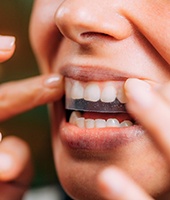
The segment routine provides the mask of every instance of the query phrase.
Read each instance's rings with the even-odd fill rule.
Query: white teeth
[[[123,88],[121,88],[117,93],[117,99],[122,103],[127,103],[127,100],[125,94],[123,90]]]
[[[98,128],[115,127],[126,127],[133,126],[133,124],[132,122],[128,120],[124,120],[123,122],[119,123],[119,121],[117,119],[113,118],[109,118],[108,120],[100,119],[85,119],[84,116],[83,118],[79,112],[72,112],[71,116],[70,117],[69,123],[74,125],[80,128],[88,128],[86,129],[94,128]]]
[[[95,127],[98,128],[105,128],[106,126],[106,121],[102,119],[96,119],[95,122]]]
[[[80,128],[85,128],[85,118],[81,117],[79,118],[77,118],[76,121],[76,125]]]
[[[115,101],[116,97],[116,89],[111,85],[106,85],[103,89],[101,93],[101,101],[108,103],[111,102]]]
[[[71,92],[71,98],[76,99],[82,99],[84,95],[83,92],[84,94],[84,89],[82,85],[81,85],[79,81],[75,81],[72,87]]]
[[[103,102],[108,103],[114,102],[116,98],[122,103],[127,103],[122,83],[116,81],[102,82],[88,82],[88,83],[75,80],[74,80],[70,78],[66,78],[65,84],[66,96],[67,98],[78,99],[84,99],[88,101],[96,102],[100,100]]]
[[[95,123],[93,119],[85,119],[85,127],[88,128],[94,128],[95,127]]]
[[[89,101],[96,102],[100,99],[100,90],[99,86],[95,83],[89,83],[86,87],[84,93],[84,99]]]
[[[122,127],[126,127],[131,126],[134,124],[131,122],[132,121],[126,120],[120,123],[121,128]]]
[[[116,119],[111,119],[113,118],[107,120],[107,127],[119,127],[119,121]]]

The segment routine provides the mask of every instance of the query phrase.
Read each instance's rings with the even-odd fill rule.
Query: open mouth
[[[127,127],[132,126],[136,123],[132,117],[128,113],[126,109],[126,100],[125,95],[123,89],[123,82],[113,81],[109,81],[93,82],[95,81],[85,82],[76,80],[69,78],[65,78],[66,104],[67,121],[71,124],[76,126],[80,128],[92,129],[93,128],[100,128],[123,127]]]
[[[84,82],[86,81],[80,81],[70,78],[65,78],[65,98],[66,118],[66,122],[64,119],[60,129],[60,135],[62,143],[68,147],[69,147],[69,153],[72,148],[74,154],[78,150],[94,152],[102,151],[102,152],[110,150],[126,144],[136,139],[140,136],[143,135],[144,131],[141,126],[136,123],[136,122],[126,110],[126,100],[125,95],[123,90],[123,86],[125,81],[102,81],[98,82],[92,81]]]

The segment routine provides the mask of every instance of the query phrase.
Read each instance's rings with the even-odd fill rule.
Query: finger
[[[131,179],[124,173],[119,169],[115,167],[111,168],[108,168],[103,171],[99,176],[99,188],[103,197],[107,199],[108,200],[153,200],[145,191],[141,188]]]
[[[1,199],[7,199],[5,200],[11,199],[16,200],[21,199],[21,198],[26,190],[27,190],[32,178],[32,166],[30,156],[30,151],[27,144],[25,142],[18,138],[10,136],[3,139],[0,145],[0,193]]]
[[[15,48],[15,37],[11,36],[4,36],[0,35],[0,62],[3,62],[7,60],[13,55]]]
[[[162,99],[163,98],[166,102],[167,100],[168,105],[170,102],[170,82],[166,82],[168,83],[164,83],[164,84],[162,87],[161,84],[157,90],[158,93],[159,91],[159,93]]]
[[[127,107],[128,109],[138,120],[151,135],[155,141],[156,143],[161,149],[165,155],[168,159],[170,162],[170,101],[167,101],[168,97],[163,96],[159,93],[152,89],[149,84],[144,81],[136,79],[130,79],[126,81],[125,87],[126,95],[128,100]]]
[[[22,184],[26,186],[31,181],[32,175],[31,157],[30,150],[26,142],[16,137],[12,136],[9,136],[4,138],[0,144],[0,181],[4,181],[15,184],[22,185]]]
[[[63,94],[63,78],[59,75],[55,74],[55,75],[42,76],[31,78],[24,80],[15,82],[11,82],[3,84],[0,87],[0,121],[4,120],[12,116],[33,108],[37,106],[51,102],[57,100],[61,98]]]

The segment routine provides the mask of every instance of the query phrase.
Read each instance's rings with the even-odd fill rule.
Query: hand
[[[5,120],[8,118],[25,111],[33,108],[40,105],[45,104],[52,101],[57,100],[61,98],[63,94],[63,80],[61,76],[57,74],[50,74],[48,75],[44,75],[23,80],[15,82],[11,82],[5,83],[0,85],[0,121]],[[0,62],[5,61],[11,57],[14,51],[15,47],[15,37],[0,36]]]
[[[135,79],[128,79],[125,84],[125,89],[126,95],[128,99],[127,107],[130,112],[137,118],[140,123],[147,131],[151,136],[160,150],[161,150],[170,165],[170,137],[169,133],[170,127],[170,93],[169,95],[170,87],[170,82],[163,85],[164,86],[157,85],[156,88],[152,87],[151,84],[146,81],[141,80],[133,78]],[[151,197],[130,178],[126,173],[119,169],[115,167],[111,167],[106,169],[100,174],[99,181],[99,185],[104,196],[109,200],[144,200],[153,200],[153,198]]]
[[[0,121],[4,120],[39,105],[41,105],[61,98],[63,91],[63,84],[62,77],[56,74],[41,76],[15,82],[4,83],[0,85]],[[5,200],[16,200],[21,199],[25,191],[28,187],[31,181],[33,172],[32,168],[30,150],[28,146],[25,142],[18,138],[11,136],[4,138],[0,144],[0,199]],[[6,61],[8,59],[12,56],[15,49],[15,37],[0,36],[0,62]]]

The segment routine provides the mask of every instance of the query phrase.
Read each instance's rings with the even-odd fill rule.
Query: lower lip
[[[63,121],[61,126],[60,129],[61,139],[64,145],[68,147],[73,150],[82,150],[89,151],[87,150],[94,151],[105,151],[120,147],[120,146],[125,145],[137,139],[142,135],[144,134],[144,131],[141,126],[137,125],[131,126],[132,127],[116,128],[104,128],[96,129],[98,128],[90,129],[82,129],[64,121]]]

